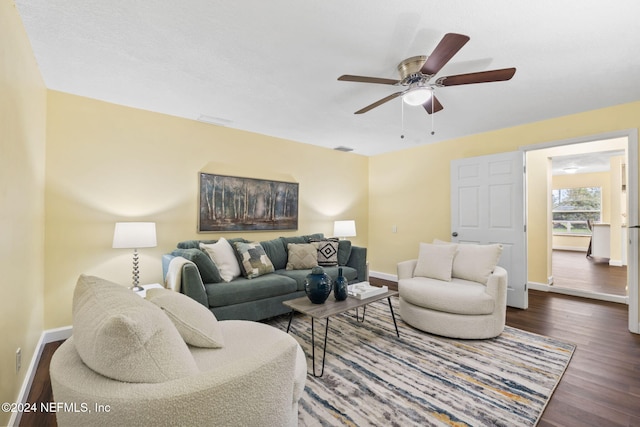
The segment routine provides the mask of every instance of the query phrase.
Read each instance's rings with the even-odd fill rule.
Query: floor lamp
[[[130,288],[134,291],[140,291],[144,289],[139,285],[139,269],[138,248],[157,247],[155,222],[117,222],[115,226],[112,248],[121,248],[134,249],[133,258],[133,286]]]

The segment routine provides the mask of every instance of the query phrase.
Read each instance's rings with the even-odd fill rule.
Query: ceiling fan
[[[337,80],[344,81],[383,84],[406,87],[405,89],[387,96],[355,112],[355,114],[361,114],[366,112],[398,97],[402,96],[404,102],[410,105],[422,105],[428,114],[432,114],[443,109],[442,105],[434,95],[434,88],[458,85],[504,81],[511,79],[515,73],[516,68],[508,68],[449,76],[440,77],[434,82],[430,81],[469,40],[469,36],[453,33],[446,33],[430,56],[416,56],[405,59],[397,67],[400,74],[400,80],[352,75],[342,75]]]

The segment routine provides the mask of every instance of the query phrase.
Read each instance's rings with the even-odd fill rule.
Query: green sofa
[[[169,254],[162,255],[163,273],[166,278],[171,260],[176,257],[182,257],[193,262],[183,264],[181,275],[181,292],[187,295],[209,308],[219,320],[241,319],[248,320],[260,320],[289,312],[282,302],[291,299],[305,296],[304,286],[306,276],[310,273],[310,269],[300,270],[286,270],[288,256],[287,247],[288,243],[308,243],[313,239],[323,239],[323,234],[317,233],[310,235],[278,238],[259,242],[275,268],[274,272],[249,279],[241,276],[229,282],[222,281],[215,265],[206,253],[200,249],[200,243],[213,244],[217,240],[189,240],[178,243],[177,248]],[[338,276],[338,269],[343,268],[343,274],[350,283],[367,280],[366,248],[353,246],[350,241],[341,240],[338,249],[338,266],[323,266],[324,270],[333,280]],[[231,243],[251,241],[241,238],[226,239]]]

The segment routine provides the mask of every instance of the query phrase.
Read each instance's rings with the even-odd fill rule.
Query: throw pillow
[[[287,258],[287,251],[285,247],[281,238],[278,238],[266,241],[261,241],[260,243],[268,257],[271,261],[274,267],[274,269],[279,270],[286,268]]]
[[[261,244],[256,242],[248,243],[237,242],[234,244],[240,267],[245,278],[251,279],[266,274],[274,272],[274,267]]]
[[[309,269],[318,266],[317,255],[317,251],[315,245],[309,243],[303,244],[296,244],[288,243],[288,261],[286,266],[286,270],[292,270]]]
[[[339,240],[338,259],[338,264],[342,266],[347,265],[351,254],[352,246],[352,242],[348,240]]]
[[[193,248],[188,249],[175,249],[171,254],[175,256],[180,256],[194,263],[197,267],[202,279],[203,283],[218,283],[223,281],[220,275],[220,273],[217,267],[209,255],[199,249]]]
[[[474,281],[479,283],[486,284],[490,275],[494,270],[499,260],[502,250],[502,244],[496,244],[480,245],[474,244],[457,244],[457,252],[453,264],[453,277]]]
[[[74,345],[84,363],[94,371],[106,377],[124,382],[137,383],[159,383],[196,374],[198,369],[189,349],[173,324],[161,309],[123,286],[92,276],[81,275],[74,291],[72,306]]]
[[[205,307],[191,298],[183,294],[162,288],[153,288],[146,291],[146,299],[162,309],[173,323],[183,339],[188,344],[196,347],[211,348],[222,348],[224,344],[224,340],[215,315]]]
[[[317,251],[318,265],[323,266],[334,266],[338,265],[338,254],[339,240],[335,238],[329,238],[325,239],[311,239],[310,242],[316,246]]]
[[[230,243],[224,238],[220,238],[215,244],[208,244],[200,243],[200,248],[209,255],[218,268],[220,275],[224,282],[229,282],[240,276],[241,272],[234,250]]]
[[[414,272],[414,277],[424,277],[447,281],[451,281],[452,275],[452,269],[456,248],[454,245],[441,245],[424,243],[420,243],[418,259]]]

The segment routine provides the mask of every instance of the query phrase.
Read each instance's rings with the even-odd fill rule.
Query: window
[[[597,222],[601,220],[601,187],[580,187],[574,188],[556,189],[552,191],[552,207],[553,229],[553,234],[590,235],[591,233],[587,221]]]

